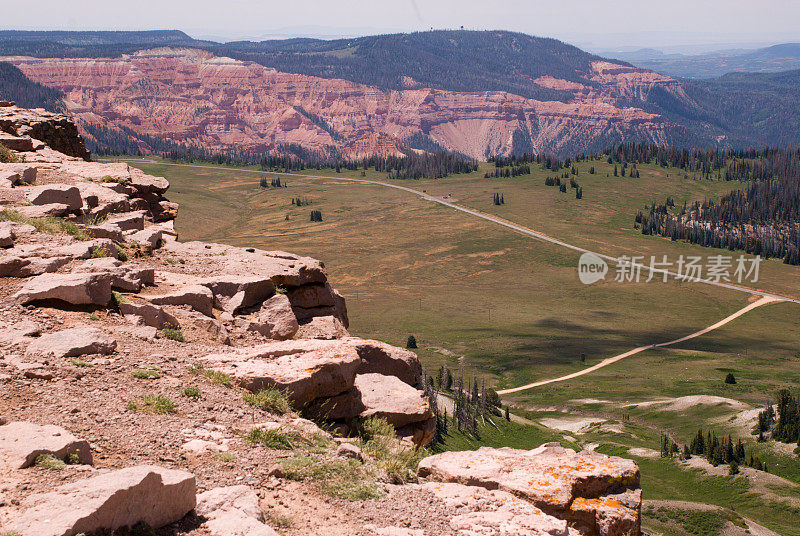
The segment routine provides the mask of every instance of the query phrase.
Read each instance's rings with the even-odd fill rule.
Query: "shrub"
[[[100,179],[100,182],[106,183],[110,183],[112,182],[120,184],[124,184],[128,181],[127,180],[123,178],[115,177],[108,175],[106,175]]]
[[[363,464],[353,459],[341,460],[343,459],[328,460],[305,456],[296,456],[281,463],[285,478],[293,480],[312,480],[321,492],[330,496],[351,501],[356,501],[381,498],[382,494],[371,477],[364,469]]]
[[[177,413],[176,404],[168,398],[162,395],[144,395],[138,399],[129,401],[126,406],[128,410],[132,411],[159,414],[168,414]]]
[[[156,367],[148,367],[147,369],[137,368],[132,371],[131,374],[134,378],[139,379],[158,379],[161,377],[160,370]]]
[[[24,216],[17,211],[9,210],[4,210],[0,212],[0,221],[9,221],[33,226],[39,232],[46,234],[70,235],[77,240],[84,241],[92,239],[89,235],[75,223],[51,217],[30,218]]]
[[[288,291],[287,288],[281,285],[277,285],[275,290],[276,294],[283,294],[283,295],[287,294]]]
[[[232,385],[233,380],[232,376],[223,372],[205,368],[202,364],[194,364],[189,367],[189,372],[193,374],[200,375],[204,377],[213,383],[220,384],[229,387]]]
[[[51,454],[44,454],[37,457],[35,461],[35,465],[42,468],[55,471],[59,471],[63,469],[66,465],[66,463],[60,459],[57,458]]]
[[[362,422],[359,431],[365,453],[375,459],[379,468],[383,470],[389,480],[394,483],[403,483],[415,480],[418,464],[428,453],[423,449],[412,449],[405,445],[397,438],[394,427],[383,418],[371,417]]]
[[[180,328],[178,327],[167,326],[159,332],[162,338],[163,338],[183,343],[185,340],[184,336]]]
[[[112,296],[112,301],[118,306],[123,303],[130,303],[130,300],[118,291],[113,291],[111,292]]]
[[[297,432],[278,429],[254,428],[244,437],[247,441],[253,444],[258,444],[270,448],[280,450],[292,450],[296,447],[297,441],[301,438]]]
[[[255,393],[250,393],[243,395],[244,401],[250,405],[269,412],[279,414],[285,414],[292,411],[291,404],[286,393],[276,388],[261,389]]]
[[[728,373],[724,381],[725,381],[726,384],[736,384],[737,382],[733,374],[732,373]]]
[[[182,395],[187,398],[191,398],[195,399],[200,397],[200,389],[194,386],[193,386],[189,386],[182,389],[181,392]]]
[[[283,529],[291,528],[294,523],[292,519],[289,515],[273,511],[267,515],[268,521],[271,526]]]
[[[0,163],[13,163],[17,161],[16,156],[7,148],[4,145],[0,144]]]
[[[92,364],[80,359],[71,359],[70,361],[73,366],[85,368],[92,367],[94,366]]]
[[[409,335],[406,344],[406,348],[410,349],[414,349],[418,348],[416,339],[414,335]]]
[[[89,316],[89,319],[93,321],[97,321],[101,318],[95,313],[91,313]]]

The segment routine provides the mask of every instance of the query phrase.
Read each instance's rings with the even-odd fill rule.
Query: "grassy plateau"
[[[442,364],[501,389],[572,373],[635,347],[677,339],[715,323],[753,301],[749,294],[695,283],[614,282],[614,265],[605,281],[586,286],[578,280],[578,253],[392,188],[340,180],[354,177],[398,184],[513,222],[574,245],[610,255],[701,256],[738,254],[640,234],[634,227],[635,211],[673,196],[676,204],[718,197],[741,183],[701,180],[676,169],[640,165],[640,178],[614,177],[610,165],[597,160],[576,164],[584,198],[545,185],[545,177],[559,175],[532,165],[533,173],[514,178],[483,178],[493,165],[481,164],[478,172],[435,180],[390,181],[385,173],[324,170],[302,172],[330,178],[280,176],[286,188],[260,188],[258,180],[277,176],[219,166],[181,167],[158,163],[133,163],[145,172],[166,177],[171,182],[170,199],[182,205],[176,224],[182,240],[203,240],[289,251],[323,260],[333,284],[347,299],[352,334],[403,346],[409,334],[415,335],[424,366],[433,373]],[[656,534],[717,534],[752,521],[785,535],[800,535],[800,462],[789,444],[757,443],[750,433],[758,410],[782,387],[797,388],[800,377],[800,304],[780,303],[761,307],[708,334],[668,348],[648,350],[580,378],[512,394],[502,400],[535,424],[485,423],[479,440],[451,431],[445,448],[476,448],[482,444],[531,448],[549,440],[633,458],[641,464],[646,531]],[[744,439],[747,447],[769,463],[770,473],[719,474],[712,468],[658,457],[660,433],[665,432],[682,445],[700,428]],[[789,296],[800,296],[800,268],[772,260],[762,262],[759,281],[748,286]],[[310,210],[321,210],[323,222],[310,222]],[[297,208],[290,200],[305,197],[311,204]],[[502,193],[506,204],[492,205],[494,193]],[[738,381],[733,386],[722,381],[730,371]]]

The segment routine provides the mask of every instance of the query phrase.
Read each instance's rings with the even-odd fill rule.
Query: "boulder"
[[[336,451],[336,456],[339,457],[356,459],[363,462],[363,454],[360,448],[350,443],[341,443],[338,447]]]
[[[91,533],[113,530],[143,522],[156,529],[181,519],[196,506],[196,488],[194,476],[188,472],[143,465],[114,471],[64,485],[51,492],[33,495],[24,500],[21,506],[25,509],[8,527],[26,536],[70,536],[80,533]]]
[[[287,295],[293,307],[308,309],[319,307],[335,307],[335,299],[328,284],[309,284],[298,287],[290,288],[287,293]]]
[[[67,184],[47,184],[45,185],[32,187],[27,194],[27,199],[34,205],[62,204],[67,206],[69,211],[74,211],[80,209],[83,204],[80,191],[76,186]]]
[[[123,233],[121,228],[115,224],[106,222],[102,224],[94,226],[88,226],[83,230],[90,236],[94,238],[104,238],[112,240],[116,242],[123,242]]]
[[[34,140],[28,136],[16,136],[0,131],[0,144],[11,150],[24,152],[34,151]]]
[[[82,464],[91,464],[93,459],[88,441],[78,439],[65,429],[54,425],[41,425],[24,422],[10,422],[0,426],[0,468],[7,470],[26,468],[34,464],[38,456],[48,454],[63,460],[69,456],[74,456],[77,461]]]
[[[111,216],[107,219],[106,223],[114,225],[118,227],[123,231],[129,231],[131,230],[140,231],[144,229],[145,218],[144,217],[145,211],[135,211],[116,216]]]
[[[270,279],[256,276],[233,276],[224,275],[200,281],[199,284],[207,287],[212,291],[216,303],[220,309],[235,315],[240,309],[260,304],[275,293],[275,286]]]
[[[207,520],[202,526],[214,536],[279,536],[277,532],[264,524],[264,517],[259,505],[258,497],[252,489],[246,486],[239,485],[212,489],[198,495],[197,500],[196,513]]]
[[[201,360],[209,367],[231,375],[241,386],[252,391],[273,387],[285,390],[296,406],[304,406],[316,398],[334,396],[352,388],[355,380],[355,372],[361,361],[353,348],[338,341],[290,340],[263,344],[255,347],[232,350],[228,352],[208,355]]]
[[[14,246],[14,242],[16,238],[13,224],[10,222],[0,222],[0,248],[9,248]]]
[[[291,339],[298,331],[299,326],[288,298],[282,294],[276,294],[264,302],[256,316],[256,320],[248,322],[244,329],[257,332],[270,339],[281,340]]]
[[[71,274],[45,274],[37,276],[25,283],[20,291],[14,295],[14,299],[17,303],[26,304],[38,301],[49,300],[60,301],[75,305],[107,305],[111,299],[111,277],[105,273],[83,273]]]
[[[60,203],[49,203],[51,204],[19,206],[14,209],[22,215],[28,218],[61,217],[67,214],[70,210],[68,205]]]
[[[317,316],[306,321],[299,327],[298,334],[298,338],[319,339],[324,339],[328,340],[349,337],[349,334],[338,318],[334,316]]]
[[[72,270],[73,273],[85,273],[90,272],[107,273],[111,278],[111,284],[112,288],[128,292],[139,292],[143,286],[151,286],[154,284],[155,272],[153,268],[140,266],[133,264],[126,264],[112,257],[103,257],[99,258],[91,258],[76,266]]]
[[[214,294],[208,287],[201,285],[188,285],[168,294],[149,296],[145,297],[152,303],[158,305],[187,305],[195,310],[208,316],[212,316],[212,310],[214,298]]]
[[[127,242],[136,242],[152,249],[156,249],[160,247],[162,239],[162,230],[155,228],[147,228],[145,229],[131,234],[126,237]]]
[[[531,504],[507,492],[498,490],[489,490],[453,483],[428,482],[418,486],[423,490],[428,492],[454,510],[454,514],[449,521],[450,528],[461,536],[472,536],[478,534],[492,535],[497,534],[520,536],[569,536],[574,534],[569,528],[567,521],[546,514]]]
[[[135,325],[141,325],[154,327],[158,329],[162,329],[171,327],[177,329],[180,325],[178,320],[172,315],[159,306],[148,303],[137,303],[126,301],[119,304],[119,311],[128,321]]]
[[[366,418],[373,416],[384,418],[397,429],[411,424],[429,421],[434,417],[426,394],[395,377],[374,373],[367,374],[358,374],[355,379],[353,389],[340,395],[327,399],[317,401],[308,410],[319,417],[337,420],[349,419],[357,417]]]
[[[132,169],[130,171],[131,178],[130,185],[140,193],[149,193],[162,194],[166,192],[169,187],[169,183],[165,178],[152,176],[143,173]]]
[[[37,175],[37,167],[24,164],[12,163],[0,163],[0,181],[4,181],[8,182],[7,187],[13,187],[25,184],[32,184],[35,182]]]
[[[506,448],[498,449],[483,447],[476,451],[448,452],[424,458],[419,465],[419,476],[434,481],[451,482],[505,491],[529,502],[546,513],[581,527],[583,534],[606,536],[638,536],[640,529],[640,511],[641,497],[638,465],[631,460],[608,456],[592,451],[575,452],[554,442],[529,451]]]
[[[362,360],[358,374],[378,373],[393,376],[412,386],[420,386],[422,370],[419,360],[416,354],[408,350],[394,346],[378,341],[355,338],[350,338],[346,341],[355,348]]]
[[[74,357],[90,354],[101,354],[106,355],[114,352],[117,345],[116,340],[97,328],[83,327],[76,327],[44,335],[31,342],[26,351],[27,356],[52,356],[57,358]]]
[[[16,344],[28,342],[34,337],[38,337],[41,332],[40,326],[34,322],[29,320],[21,320],[12,324],[0,321],[0,343],[7,344]]]

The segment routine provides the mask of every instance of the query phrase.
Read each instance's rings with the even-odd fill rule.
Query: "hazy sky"
[[[710,43],[755,43],[800,41],[800,3],[796,0],[510,0],[348,0],[342,1],[308,0],[259,1],[253,0],[125,0],[96,0],[82,1],[46,0],[22,1],[0,0],[0,28],[10,29],[181,29],[196,37],[241,38],[263,38],[278,34],[341,35],[443,28],[505,29],[559,38],[588,47],[656,46]]]

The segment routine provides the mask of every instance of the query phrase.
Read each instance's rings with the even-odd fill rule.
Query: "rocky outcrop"
[[[252,391],[269,388],[279,388],[285,390],[295,404],[301,408],[317,398],[334,396],[352,388],[360,359],[353,348],[335,341],[298,340],[263,344],[258,346],[205,356],[202,361],[208,367],[230,375],[243,387]]]
[[[530,503],[549,515],[567,521],[586,536],[637,536],[640,532],[641,491],[639,484],[639,470],[636,462],[616,457],[611,457],[592,451],[575,452],[556,443],[544,445],[531,451],[525,451],[507,448],[498,449],[483,447],[476,451],[443,453],[426,458],[419,464],[419,475],[431,481],[449,482],[507,492]]]
[[[28,110],[12,106],[1,106],[0,111],[0,131],[16,137],[25,137],[37,140],[50,149],[69,156],[89,160],[89,155],[75,125],[71,119],[63,115],[42,110]],[[10,148],[16,150],[34,150],[33,143],[29,143],[30,147],[26,147],[19,149]]]
[[[144,134],[218,149],[233,146],[252,151],[266,151],[289,143],[324,152],[332,145],[347,156],[358,158],[375,154],[399,154],[404,139],[422,134],[443,147],[482,159],[488,154],[510,154],[516,137],[535,153],[555,153],[568,149],[575,154],[620,136],[663,144],[672,131],[679,129],[662,117],[633,106],[620,106],[617,102],[634,102],[631,97],[646,97],[655,90],[669,94],[679,101],[689,101],[678,81],[646,70],[605,62],[594,62],[592,72],[577,74],[585,84],[544,76],[532,82],[572,93],[569,102],[532,100],[502,91],[458,92],[432,89],[386,90],[341,80],[278,72],[254,63],[218,57],[206,51],[162,48],[114,58],[6,58],[33,80],[64,91],[73,114],[85,123],[128,128]]]
[[[4,175],[9,186],[1,187],[0,261],[0,411],[15,418],[0,416],[0,533],[15,531],[24,536],[65,536],[106,531],[143,521],[155,529],[180,520],[176,530],[199,534],[276,536],[259,504],[297,485],[305,498],[313,483],[280,482],[283,468],[275,465],[275,439],[324,459],[350,464],[360,472],[388,474],[365,442],[363,450],[287,410],[283,400],[263,404],[242,392],[274,387],[285,392],[298,410],[324,418],[341,436],[351,429],[351,419],[381,417],[393,425],[398,435],[421,447],[431,442],[437,422],[423,388],[422,368],[415,353],[383,343],[348,336],[346,301],[331,285],[320,261],[283,252],[177,240],[170,220],[176,209],[164,196],[169,184],[120,164],[98,164],[75,159],[34,142],[20,147],[37,180],[35,186],[24,179],[30,168],[15,168]],[[436,455],[423,461],[419,474],[431,482],[404,488],[416,504],[436,503],[432,515],[442,515],[441,502],[449,506],[447,525],[459,536],[487,533],[633,536],[638,530],[638,468],[631,462],[587,452],[575,453],[552,445],[529,452],[506,449]],[[195,476],[176,467],[197,470],[204,492],[198,498],[196,516],[183,517],[195,507]],[[422,534],[420,529],[375,527],[377,534]],[[91,439],[91,445],[63,428],[35,422],[57,422]],[[24,211],[33,208],[58,217],[40,221]],[[408,441],[391,440],[393,449],[412,449]],[[171,469],[146,464],[125,468],[130,461],[168,464]],[[93,449],[103,463],[101,470],[91,467]],[[265,441],[242,441],[260,429]],[[242,480],[249,486],[221,487]],[[443,519],[434,519],[430,526],[443,527]],[[258,486],[260,501],[250,486]]]
[[[90,354],[111,354],[116,348],[117,342],[98,328],[76,327],[41,336],[31,343],[27,349],[27,354],[37,356],[51,356],[59,358],[74,357]]]
[[[100,530],[112,530],[142,522],[157,528],[181,519],[196,506],[195,476],[184,471],[166,469],[154,466],[138,466],[115,471],[67,484],[48,493],[34,495],[25,500],[23,513],[10,526],[24,536],[69,536],[81,533],[93,533]]]
[[[54,425],[40,425],[29,422],[10,422],[0,425],[0,468],[5,470],[22,469],[30,466],[35,463],[38,457],[42,455],[50,455],[61,460],[71,457],[69,461],[72,463],[91,464],[93,459],[88,441],[78,439],[65,429]]]

